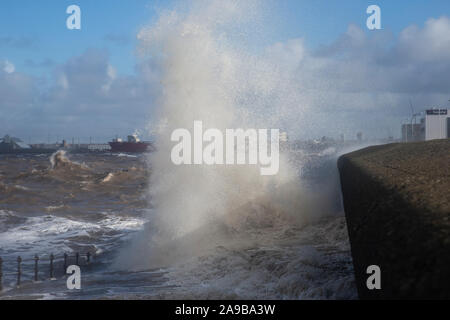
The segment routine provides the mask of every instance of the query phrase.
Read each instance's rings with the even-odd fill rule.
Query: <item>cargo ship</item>
[[[137,153],[141,153],[148,152],[152,151],[152,146],[150,142],[140,141],[136,134],[127,136],[127,141],[123,141],[119,138],[113,139],[109,144],[111,148],[111,152],[116,152]]]

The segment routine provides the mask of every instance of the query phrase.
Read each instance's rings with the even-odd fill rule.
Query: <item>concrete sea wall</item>
[[[437,140],[433,141],[402,144],[393,144],[370,147],[341,156],[338,161],[344,205],[359,296],[363,299],[450,299],[450,140]],[[369,276],[366,268],[371,265],[378,265],[381,271],[381,289],[368,289],[366,282]]]

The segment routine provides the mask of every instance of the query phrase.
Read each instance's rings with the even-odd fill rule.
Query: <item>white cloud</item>
[[[410,98],[417,111],[432,105],[445,105],[450,97],[450,19],[446,17],[428,20],[423,27],[413,26],[406,28],[396,37],[385,30],[368,33],[352,24],[346,32],[334,42],[315,51],[309,50],[302,39],[294,39],[273,44],[265,50],[264,56],[280,68],[282,76],[273,83],[257,82],[261,87],[254,92],[262,92],[267,85],[268,97],[272,92],[268,89],[283,90],[282,82],[290,82],[289,90],[281,94],[289,104],[284,113],[286,129],[294,131],[290,136],[310,137],[326,135],[338,136],[341,132],[351,137],[361,130],[370,136],[387,136],[388,132],[399,135],[401,121],[410,114],[409,103]],[[136,76],[118,76],[105,50],[90,49],[78,56],[73,57],[63,64],[53,67],[53,80],[48,82],[15,71],[14,65],[7,60],[0,64],[0,95],[2,99],[0,114],[9,116],[0,117],[0,127],[11,128],[22,127],[26,135],[41,131],[45,136],[48,131],[71,134],[83,131],[102,135],[115,134],[121,128],[146,128],[154,100],[160,90],[160,66],[151,60],[141,61],[136,67]],[[243,62],[250,75],[256,77],[264,72],[271,72],[262,65],[253,65],[250,59]],[[255,104],[278,103],[276,99],[262,102],[262,98],[252,97]],[[248,86],[253,84],[239,83]]]
[[[107,69],[107,73],[108,79],[107,79],[105,84],[102,86],[102,90],[105,92],[109,91],[113,82],[117,77],[117,73],[115,68],[112,65],[108,64]]]
[[[399,135],[401,121],[410,115],[409,100],[411,99],[417,112],[433,105],[447,106],[450,95],[450,20],[447,16],[436,19],[429,19],[423,27],[411,26],[405,29],[396,37],[386,31],[368,33],[356,26],[350,25],[346,33],[334,42],[313,52],[307,50],[300,41],[293,45],[291,41],[276,45],[277,50],[270,49],[284,67],[289,60],[291,82],[298,83],[298,94],[303,98],[304,104],[299,104],[296,112],[305,112],[302,123],[292,122],[292,131],[297,127],[300,135],[305,131],[332,135],[336,136],[340,131],[351,136],[361,130],[371,136],[385,137],[390,133]]]
[[[67,78],[65,74],[61,74],[59,78],[58,85],[59,83],[59,86],[65,90],[67,90],[69,88],[69,84]]]
[[[18,136],[27,136],[43,138],[49,133],[54,134],[64,135],[68,138],[86,135],[111,138],[118,134],[124,135],[138,128],[145,128],[153,101],[153,91],[145,76],[139,72],[136,76],[119,76],[110,62],[106,51],[94,49],[90,49],[78,56],[73,57],[63,64],[57,65],[53,68],[53,77],[49,79],[32,77],[22,73],[15,72],[10,74],[0,71],[0,94],[2,102],[0,106],[0,126],[4,132],[16,132]]]
[[[9,74],[15,72],[15,68],[14,64],[7,60],[5,60],[3,64],[3,71]]]
[[[444,59],[446,60],[450,60],[450,19],[444,16],[437,19],[432,18],[426,21],[424,28],[420,28],[414,25],[407,28],[402,31],[399,38],[398,47],[399,53],[412,59],[420,61],[427,61],[431,62]]]

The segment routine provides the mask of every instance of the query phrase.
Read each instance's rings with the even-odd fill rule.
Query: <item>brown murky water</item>
[[[210,298],[223,299],[246,298],[317,299],[356,298],[351,260],[344,217],[338,210],[323,218],[301,227],[279,224],[260,226],[243,231],[253,238],[251,244],[240,248],[220,246],[199,257],[194,256],[180,264],[154,270],[142,270],[138,272],[110,269],[115,256],[125,248],[128,241],[151,223],[151,201],[147,192],[151,169],[146,155],[108,154],[69,154],[59,153],[50,157],[46,155],[0,155],[0,255],[3,259],[3,291],[0,295],[1,299],[67,299],[138,298],[147,299],[170,298]],[[93,257],[90,265],[85,265],[85,257],[81,258],[82,290],[67,290],[61,260],[63,252],[73,257],[75,252],[92,253]],[[55,280],[49,281],[49,253],[56,255]],[[23,258],[21,286],[16,288],[17,259],[19,255]],[[40,256],[38,282],[33,282],[34,254]],[[322,179],[319,174],[312,179]]]

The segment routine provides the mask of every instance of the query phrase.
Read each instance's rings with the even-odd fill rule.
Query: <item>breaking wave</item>
[[[238,1],[201,0],[184,2],[171,11],[162,12],[155,23],[141,30],[138,35],[142,57],[155,68],[161,83],[153,123],[156,149],[146,161],[139,157],[120,155],[72,155],[60,150],[47,159],[27,158],[2,161],[0,171],[0,222],[7,221],[7,227],[0,234],[0,241],[7,249],[0,248],[0,253],[13,256],[17,252],[43,253],[51,249],[72,250],[89,245],[97,251],[118,249],[120,239],[138,231],[118,252],[110,269],[126,273],[132,283],[131,271],[163,269],[168,280],[160,290],[153,287],[144,293],[145,298],[278,298],[287,299],[310,298],[354,298],[356,293],[345,225],[336,190],[337,174],[330,164],[335,165],[335,150],[330,149],[310,154],[287,148],[280,154],[280,172],[274,176],[261,176],[258,166],[174,166],[170,160],[172,144],[170,137],[173,129],[184,128],[192,131],[194,120],[202,120],[205,128],[278,128],[284,130],[285,121],[295,122],[303,116],[291,107],[304,104],[294,89],[290,73],[266,53],[255,53],[253,37],[264,35],[264,25],[271,25],[266,19],[264,4],[260,0]],[[126,288],[119,293],[119,297],[126,297]],[[316,175],[305,178],[309,171]]]
[[[185,128],[192,131],[194,120],[202,120],[205,128],[280,128],[285,120],[294,118],[288,107],[301,103],[301,99],[288,93],[294,92],[288,73],[267,56],[254,54],[242,37],[251,42],[251,33],[247,34],[245,30],[255,30],[255,25],[263,25],[264,7],[260,1],[192,1],[184,8],[162,13],[154,24],[141,30],[138,36],[143,56],[150,57],[151,64],[158,67],[162,87],[155,116],[160,121],[151,125],[158,128],[156,134],[156,151],[148,158],[152,168],[149,187],[152,208],[145,227],[117,258],[114,269],[141,270],[162,267],[173,268],[172,279],[185,292],[198,293],[198,297],[280,297],[284,298],[315,297],[331,297],[328,293],[317,294],[317,282],[300,279],[295,273],[319,280],[321,265],[326,263],[327,255],[302,244],[298,236],[304,232],[303,227],[313,225],[326,216],[332,216],[332,223],[343,224],[342,220],[336,219],[335,190],[336,176],[330,176],[329,186],[318,193],[300,178],[305,159],[286,149],[280,156],[280,172],[274,176],[261,176],[257,166],[174,166],[170,160],[171,145],[170,136],[174,129]],[[351,296],[353,291],[351,272],[343,276],[331,275],[336,282],[328,285],[342,287],[336,294]],[[215,294],[195,290],[197,281],[215,287]],[[328,149],[316,157],[328,157],[335,153]],[[328,255],[338,255],[335,249],[329,249]]]

